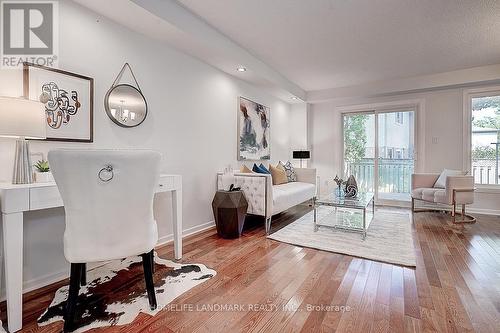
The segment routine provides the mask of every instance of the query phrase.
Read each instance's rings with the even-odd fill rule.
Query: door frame
[[[389,113],[404,110],[408,111],[412,110],[414,113],[414,173],[423,172],[425,164],[424,157],[425,143],[423,139],[425,136],[425,125],[424,121],[425,107],[425,100],[421,99],[412,99],[381,103],[363,104],[342,106],[336,107],[336,111],[340,113],[341,138],[342,146],[340,152],[340,159],[342,176],[345,174],[344,152],[344,115],[349,115],[364,114],[368,115],[373,114],[375,118],[374,120],[375,124],[374,135],[375,144],[374,171],[374,179],[378,180],[378,115],[382,113]],[[397,200],[378,199],[378,182],[374,186],[374,198],[377,205],[400,206],[405,207],[409,206],[409,202]]]

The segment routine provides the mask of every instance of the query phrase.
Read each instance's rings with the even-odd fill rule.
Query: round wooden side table
[[[212,204],[213,211],[218,235],[223,238],[237,238],[241,235],[243,228],[246,214],[248,207],[248,203],[242,191],[220,191],[222,190],[216,192]]]

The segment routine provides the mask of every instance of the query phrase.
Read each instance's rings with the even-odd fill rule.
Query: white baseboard
[[[376,206],[396,207],[399,208],[409,208],[411,207],[411,203],[410,202],[400,201],[391,201],[387,200],[382,204],[376,204]]]
[[[31,291],[39,289],[51,284],[61,281],[69,277],[69,264],[68,267],[58,272],[52,273],[23,282],[23,293],[27,293]],[[215,221],[213,220],[206,223],[202,224],[183,230],[183,238],[199,232],[207,230],[215,226]],[[160,237],[157,246],[161,246],[173,242],[173,234],[171,234]],[[101,262],[99,263],[89,264],[90,269],[104,265],[107,262]],[[5,290],[2,290],[2,296],[0,297],[0,301],[5,301]]]
[[[49,274],[30,280],[23,282],[23,294],[28,292],[42,288],[46,286],[63,280],[70,277],[69,276],[70,265],[68,264],[67,268],[61,271],[54,273]],[[100,262],[98,263],[92,263],[88,264],[88,269],[92,269],[106,264],[106,262]]]
[[[215,221],[213,220],[206,223],[202,224],[183,230],[183,237],[187,237],[189,236],[209,229],[215,227]],[[159,240],[157,246],[160,246],[173,242],[173,234],[171,234],[159,238]]]
[[[468,206],[466,209],[467,213],[487,215],[500,216],[500,210],[476,208]],[[446,210],[449,211],[451,210],[451,206],[447,205],[441,205],[435,204],[435,205],[419,201],[417,208]],[[397,207],[410,208],[412,204],[409,202],[390,202],[381,206]]]
[[[500,216],[500,210],[476,208],[468,206],[466,208],[466,213],[476,214],[489,215],[496,216]],[[416,207],[420,208],[431,209],[436,209],[437,206],[439,210],[444,210],[451,211],[451,206],[447,205],[438,205],[424,204],[420,204],[420,205]],[[458,213],[459,209],[457,209]]]
[[[467,213],[478,214],[489,215],[500,216],[500,210],[488,209],[474,208],[470,207],[472,208],[467,208]]]

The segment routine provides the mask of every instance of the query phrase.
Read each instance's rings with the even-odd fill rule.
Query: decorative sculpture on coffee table
[[[354,176],[352,174],[345,183],[345,197],[351,198],[355,198],[356,197],[358,192],[358,188],[357,183]]]
[[[336,188],[335,195],[340,198],[341,198],[345,196],[344,189],[343,191],[342,186],[345,182],[344,180],[338,177],[338,175],[336,175],[334,179],[334,181],[337,185],[337,190]]]

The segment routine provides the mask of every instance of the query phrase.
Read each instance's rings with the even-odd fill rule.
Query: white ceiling
[[[175,0],[73,0],[81,5],[126,27],[154,39],[165,43],[189,54],[229,74],[263,88],[271,94],[289,103],[299,103],[306,98],[306,92],[267,64],[256,57],[198,17]],[[243,73],[236,71],[237,67],[243,64],[249,69]],[[291,99],[298,96],[299,100]]]
[[[395,79],[500,63],[500,1],[491,0],[246,0],[178,0],[181,4],[303,89],[308,91],[356,85],[374,81]]]

